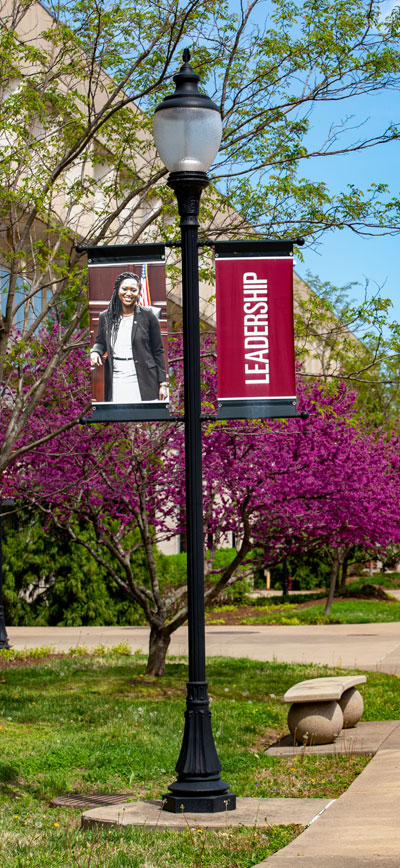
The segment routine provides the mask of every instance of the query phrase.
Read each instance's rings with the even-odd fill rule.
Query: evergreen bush
[[[115,624],[128,625],[145,623],[141,610],[109,577],[105,568],[98,564],[83,546],[72,543],[66,535],[54,528],[45,528],[39,514],[18,513],[18,517],[3,518],[3,589],[6,623],[13,626],[53,626],[110,625]],[[141,581],[145,580],[146,567],[142,556],[138,553],[135,565]],[[93,540],[93,531],[89,525],[80,531],[89,542]],[[114,562],[114,567],[118,572],[118,564]]]

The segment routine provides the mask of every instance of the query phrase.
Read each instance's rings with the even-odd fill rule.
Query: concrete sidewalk
[[[354,781],[346,792],[337,800],[293,842],[273,856],[258,864],[255,868],[325,868],[384,868],[400,868],[400,820],[399,815],[400,793],[400,722],[364,770]]]
[[[271,626],[211,626],[206,628],[206,647],[208,656],[246,657],[259,661],[276,660],[280,662],[313,663],[367,670],[377,670],[391,674],[400,674],[400,622],[375,624]],[[149,631],[147,627],[112,627],[7,627],[10,644],[17,649],[50,645],[59,650],[68,650],[71,646],[84,645],[90,648],[101,643],[109,647],[126,641],[132,650],[141,650],[146,654],[148,647]],[[187,628],[183,626],[172,635],[169,655],[188,655]]]

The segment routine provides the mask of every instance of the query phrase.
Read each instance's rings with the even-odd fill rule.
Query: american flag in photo
[[[142,267],[141,280],[141,305],[146,307],[147,306],[151,306],[151,301],[147,269],[147,265],[143,263]]]

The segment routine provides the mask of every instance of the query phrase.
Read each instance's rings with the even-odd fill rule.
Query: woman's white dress
[[[132,331],[134,314],[132,314],[121,318],[116,339],[113,348],[113,375],[112,398],[112,403],[141,403],[141,397],[135,365],[132,354]]]

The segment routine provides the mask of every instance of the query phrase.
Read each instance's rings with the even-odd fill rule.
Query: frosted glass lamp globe
[[[218,151],[222,134],[222,122],[219,110],[209,97],[198,91],[199,78],[188,62],[190,54],[186,48],[183,55],[184,63],[179,72],[173,77],[177,87],[173,95],[166,97],[156,110],[153,121],[153,131],[156,148],[161,159],[170,172],[206,172],[211,165]]]
[[[153,124],[153,133],[158,153],[162,161],[170,172],[190,171],[199,172],[206,172],[211,165],[218,151],[221,140],[222,126],[220,114],[207,108],[185,107],[173,107],[160,110],[155,114]]]

